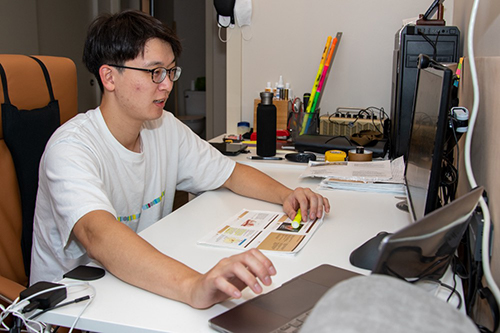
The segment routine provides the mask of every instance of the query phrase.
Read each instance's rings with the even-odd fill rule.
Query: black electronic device
[[[460,32],[458,28],[453,26],[440,26],[406,25],[395,34],[395,46],[393,54],[393,63],[391,105],[390,147],[389,151],[391,159],[401,156],[407,157],[409,136],[413,114],[412,113],[418,68],[417,63],[419,54],[426,54],[432,59],[440,63],[457,63],[462,53],[460,42]]]
[[[344,136],[314,135],[309,135],[305,134],[297,137],[294,144],[295,149],[300,152],[309,151],[323,154],[327,151],[332,150],[341,150],[347,153],[350,150],[360,146],[348,138]],[[385,157],[387,150],[387,139],[377,140],[374,144],[364,146],[373,152],[373,157]]]
[[[230,156],[235,156],[247,150],[248,146],[244,144],[233,143],[223,142],[210,142],[211,145],[222,153],[222,154]]]
[[[445,142],[448,126],[448,118],[451,108],[451,95],[453,72],[449,69],[438,64],[424,68],[418,70],[413,111],[413,119],[408,150],[407,164],[405,171],[405,182],[408,200],[408,205],[412,220],[416,221],[440,206],[439,197],[439,191],[441,179],[441,173],[442,159],[445,148]]]
[[[410,280],[416,280],[424,278],[430,278],[439,279],[444,273],[457,249],[470,222],[470,219],[485,188],[478,187],[454,201],[428,214],[417,221],[402,229],[393,233],[382,232],[363,244],[352,252],[350,256],[350,263],[358,267],[371,270],[372,273],[389,275]]]
[[[380,255],[372,273],[389,275],[411,281],[417,281],[425,278],[438,280],[444,275],[461,242],[465,232],[470,222],[470,218],[473,213],[484,190],[484,187],[477,187],[454,201],[426,215],[417,221],[391,235],[384,237],[380,245]]]
[[[307,163],[310,161],[315,161],[316,159],[316,155],[313,153],[289,153],[285,155],[285,158],[289,161],[303,163]]]
[[[35,309],[47,309],[52,307],[56,305],[66,298],[67,294],[66,289],[64,285],[45,281],[41,281],[34,284],[20,293],[20,300],[29,299],[30,303],[25,311],[28,312]],[[42,291],[47,290],[46,293]],[[38,294],[37,297],[33,295]]]
[[[447,67],[432,61],[424,61],[421,58],[420,65],[428,68],[419,68],[417,75],[417,80],[413,110],[413,120],[410,137],[408,154],[405,171],[405,184],[408,202],[408,208],[413,222],[421,220],[424,216],[440,207],[439,194],[441,175],[442,158],[445,150],[445,140],[447,133],[448,117],[451,107],[451,92],[453,81],[453,72]],[[353,265],[367,269],[374,264],[373,258],[379,249],[378,245],[383,237],[379,234],[367,241],[351,253],[350,260]],[[366,253],[372,253],[369,258]]]

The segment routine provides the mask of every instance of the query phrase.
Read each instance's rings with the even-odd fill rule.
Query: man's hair
[[[180,42],[174,31],[157,19],[140,11],[134,10],[128,10],[115,14],[105,14],[101,15],[94,20],[89,27],[83,53],[83,61],[89,71],[94,74],[99,84],[101,91],[103,91],[103,85],[99,73],[100,67],[104,64],[112,64],[123,65],[126,61],[135,59],[139,55],[144,53],[144,48],[147,41],[153,38],[157,38],[170,44],[172,48],[175,59],[179,58],[182,48]]]

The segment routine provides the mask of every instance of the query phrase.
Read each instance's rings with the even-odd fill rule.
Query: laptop
[[[296,321],[298,325],[304,321],[308,313],[325,293],[332,287],[339,282],[360,274],[329,265],[324,264],[296,277],[268,293],[260,295],[225,312],[209,320],[210,326],[220,332],[250,333],[261,332],[271,332]]]
[[[439,279],[444,273],[447,268],[452,256],[455,252],[468,224],[469,218],[476,206],[484,189],[480,187],[425,216],[420,220],[393,234],[388,235],[382,240],[379,258],[372,273],[391,275],[409,280],[422,278],[424,275]],[[305,319],[314,306],[329,289],[340,282],[360,274],[342,269],[325,263],[295,278],[270,292],[256,297],[229,310],[209,320],[210,327],[221,332],[247,333],[254,332],[272,332],[290,324],[299,326]]]

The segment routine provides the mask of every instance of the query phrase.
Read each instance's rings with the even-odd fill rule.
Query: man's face
[[[152,81],[151,73],[137,70],[123,69],[123,71],[115,76],[115,91],[118,105],[125,116],[131,117],[132,119],[142,121],[160,118],[162,114],[168,96],[173,87],[173,83],[168,76],[159,84]],[[170,44],[155,38],[146,42],[144,50],[144,54],[139,56],[133,60],[127,61],[123,66],[151,69],[159,67],[164,67],[168,69],[175,67],[175,58]]]

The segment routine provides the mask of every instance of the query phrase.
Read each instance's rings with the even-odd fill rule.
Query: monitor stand
[[[405,199],[401,201],[396,204],[396,207],[402,211],[407,212],[409,212],[408,202],[406,198]]]
[[[370,271],[374,269],[379,257],[380,250],[379,246],[383,239],[390,234],[386,232],[380,232],[375,236],[370,239],[364,243],[352,252],[351,253],[349,259],[351,264],[357,267],[370,270]]]

